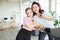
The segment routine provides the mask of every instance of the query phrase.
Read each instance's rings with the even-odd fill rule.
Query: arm
[[[35,27],[37,29],[41,30],[45,30],[44,26],[42,24],[38,24],[38,22]]]
[[[54,16],[47,16],[43,14],[41,14],[42,16],[41,17],[46,19],[50,21],[55,19],[52,17]]]
[[[36,19],[33,18],[35,27],[37,29],[44,30],[45,29],[43,25],[39,23],[37,23]]]
[[[23,23],[26,27],[31,28],[32,28],[34,27],[39,25],[35,24],[31,24],[31,23],[28,18],[23,18]]]
[[[50,21],[54,19],[52,16],[47,16],[44,14],[42,14],[37,11],[36,12],[39,18],[40,17],[44,18]]]
[[[29,28],[34,28],[34,27],[38,29],[43,29],[43,25],[37,23],[33,24],[31,24],[27,18],[24,18],[23,21],[24,25]]]

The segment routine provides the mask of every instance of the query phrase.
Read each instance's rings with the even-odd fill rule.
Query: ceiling
[[[0,0],[1,1],[19,1],[17,0]]]
[[[1,1],[19,1],[17,0],[0,0]],[[21,1],[30,1],[28,0],[18,0]]]
[[[0,0],[1,1],[19,1],[17,0]],[[21,1],[37,1],[35,0],[18,0]]]
[[[10,1],[14,2],[21,1],[24,3],[24,2],[28,1],[32,2],[30,1],[38,1],[36,0],[0,0],[1,1]]]

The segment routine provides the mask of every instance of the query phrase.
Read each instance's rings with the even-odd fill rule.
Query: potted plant
[[[58,19],[54,19],[54,26],[56,27],[58,24]]]
[[[56,28],[58,24],[58,19],[54,16],[56,12],[54,11],[49,11],[54,18],[55,18],[53,22],[53,24]]]

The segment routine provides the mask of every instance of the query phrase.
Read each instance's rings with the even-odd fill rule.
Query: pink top
[[[25,24],[29,25],[33,25],[35,23],[32,21],[33,20],[27,17],[24,17],[23,20],[23,28],[30,31],[35,30],[35,28],[28,28]]]

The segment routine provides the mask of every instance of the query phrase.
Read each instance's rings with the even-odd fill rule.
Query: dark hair
[[[33,2],[31,7],[33,11],[33,9],[34,8],[32,8],[34,4],[37,4],[39,8],[39,13],[41,13],[41,15],[44,11],[45,10],[41,10],[41,7],[39,3],[35,2]],[[33,12],[33,16],[36,15],[36,14],[37,13]]]

